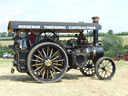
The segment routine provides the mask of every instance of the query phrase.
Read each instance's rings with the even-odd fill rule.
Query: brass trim
[[[87,47],[86,51],[88,58],[90,55],[90,53],[88,48]]]
[[[52,65],[52,61],[49,59],[45,61],[45,65],[48,66],[48,67]]]
[[[94,47],[93,52],[93,57],[97,56],[96,55],[96,49]]]

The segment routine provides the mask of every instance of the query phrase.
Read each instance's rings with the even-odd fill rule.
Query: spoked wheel
[[[35,46],[30,52],[28,56],[28,62],[27,64],[28,70],[30,74],[33,78],[39,82],[45,83],[50,82],[55,82],[59,80],[63,77],[65,72],[67,71],[68,65],[68,58],[66,53],[64,49],[59,45],[55,43],[51,42],[43,42],[45,43],[41,43]]]
[[[80,68],[81,73],[85,76],[88,77],[94,76],[95,74],[95,64],[93,60],[87,60],[86,65],[82,68]]]
[[[25,73],[31,77],[31,74],[28,72]]]
[[[96,74],[98,78],[98,79],[103,80],[108,80],[112,78],[115,73],[116,67],[112,59],[108,57],[103,57],[99,59],[96,64]]]
[[[55,32],[45,32],[41,34],[45,37],[42,39],[44,39],[57,40],[58,40],[59,37],[58,36]]]

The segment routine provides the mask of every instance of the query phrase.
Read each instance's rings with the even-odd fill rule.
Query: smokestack
[[[93,30],[93,44],[96,46],[98,42],[98,30]],[[99,19],[101,18],[97,17],[92,17],[93,23],[97,23],[98,24],[99,23]]]

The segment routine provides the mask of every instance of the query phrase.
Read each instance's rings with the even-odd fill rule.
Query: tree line
[[[99,32],[99,36],[104,36],[108,34],[115,34],[120,36],[121,35],[128,35],[128,32],[122,32],[114,33],[113,30],[109,29],[111,30],[108,30],[108,32]],[[12,32],[0,32],[0,37],[12,37]],[[60,34],[60,37],[74,37],[74,34]],[[85,35],[89,34],[88,35],[88,36],[92,36],[93,34],[93,32],[91,31],[87,32],[85,32]]]
[[[0,37],[12,37],[12,32],[0,32]]]
[[[117,35],[128,35],[128,32],[124,32],[116,34],[114,34],[113,30],[108,30],[108,32],[106,33],[99,33],[99,36],[103,36],[102,41],[103,46],[105,51],[105,56],[114,57],[116,54],[116,50],[118,50],[118,52],[128,52],[128,43],[127,45],[123,45],[123,39],[119,36]],[[3,53],[9,51],[7,52],[12,52],[12,49],[10,49],[6,46],[1,46],[0,44],[0,51],[1,49],[0,53],[0,57],[1,57]],[[63,34],[59,37],[72,37],[75,35],[73,34],[74,35],[70,34],[66,35]],[[93,34],[93,32],[89,32],[88,35],[88,36],[92,36]],[[4,32],[3,34],[0,34],[1,37],[7,36]],[[8,37],[12,37],[12,33],[10,32],[9,34],[8,32]],[[87,35],[86,33],[85,35]]]

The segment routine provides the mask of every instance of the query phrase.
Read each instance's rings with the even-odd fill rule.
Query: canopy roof
[[[24,21],[10,21],[8,25],[8,32],[14,32],[15,30],[19,30],[21,32],[25,32],[30,31],[39,32],[52,31],[56,31],[65,33],[69,32],[67,33],[72,33],[81,32],[83,30],[99,30],[101,29],[101,25],[100,25],[96,23],[87,23],[79,22],[81,23],[66,22],[40,22]]]

